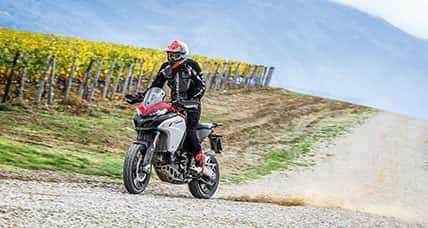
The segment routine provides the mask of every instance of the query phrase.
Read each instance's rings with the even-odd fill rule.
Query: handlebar
[[[138,93],[135,95],[129,94],[125,95],[125,101],[130,104],[134,104],[142,102],[144,98],[144,94],[140,93]]]
[[[195,100],[174,100],[170,103],[174,106],[179,108],[192,109],[197,109],[199,106],[200,102]]]
[[[174,100],[170,102],[173,106],[179,109],[195,109],[199,108],[200,103],[199,100]],[[144,99],[144,94],[140,93],[138,93],[135,95],[129,94],[125,95],[125,101],[129,104],[134,104],[142,102]]]

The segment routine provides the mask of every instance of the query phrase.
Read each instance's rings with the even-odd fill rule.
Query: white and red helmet
[[[188,46],[184,42],[177,40],[173,40],[168,46],[165,50],[167,52],[168,60],[174,62],[183,59],[185,59],[187,54],[189,53]]]

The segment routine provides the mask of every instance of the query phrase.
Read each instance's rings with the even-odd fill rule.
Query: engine
[[[154,165],[155,170],[159,178],[163,181],[168,182],[174,184],[182,184],[187,182],[186,177],[186,173],[188,164],[187,153],[158,153]]]

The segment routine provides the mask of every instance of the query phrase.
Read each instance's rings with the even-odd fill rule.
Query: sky
[[[314,95],[357,103],[421,118],[428,119],[428,44],[425,27],[428,19],[420,23],[425,0],[416,1],[352,0],[281,0],[259,1],[255,0],[239,1],[216,0],[196,1],[149,0],[137,1],[91,0],[56,1],[42,0],[0,0],[0,26],[32,31],[52,33],[93,40],[103,40],[118,43],[130,44],[142,47],[163,48],[173,39],[180,39],[188,43],[191,53],[275,66],[273,85],[296,91]]]
[[[428,40],[428,0],[333,0],[333,1],[353,7],[382,18],[397,27],[411,34]]]

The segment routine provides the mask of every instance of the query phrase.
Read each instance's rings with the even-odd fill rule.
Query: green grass
[[[134,132],[131,128],[130,121],[132,110],[109,113],[103,113],[97,110],[91,115],[78,115],[67,112],[60,112],[56,110],[28,110],[16,107],[3,105],[0,109],[0,165],[11,166],[26,169],[59,171],[65,173],[75,173],[100,176],[121,177],[123,155],[134,136]]]
[[[47,148],[43,146],[31,145],[19,143],[4,139],[0,139],[0,164],[13,166],[25,169],[44,170],[60,171],[67,173],[76,173],[88,175],[93,175],[117,177],[121,176],[122,162],[122,158],[112,153],[108,154],[96,153],[88,153],[88,151],[69,151],[58,148]]]
[[[111,142],[121,142],[128,139],[132,136],[133,132],[130,126],[130,121],[132,114],[129,112],[116,112],[109,114],[100,114],[97,116],[84,115],[80,116],[65,112],[60,112],[53,110],[42,110],[26,112],[25,110],[19,109],[18,110],[6,111],[0,112],[0,126],[4,127],[9,136],[47,142],[55,141],[59,141],[67,143],[75,143],[85,145],[99,146]]]

